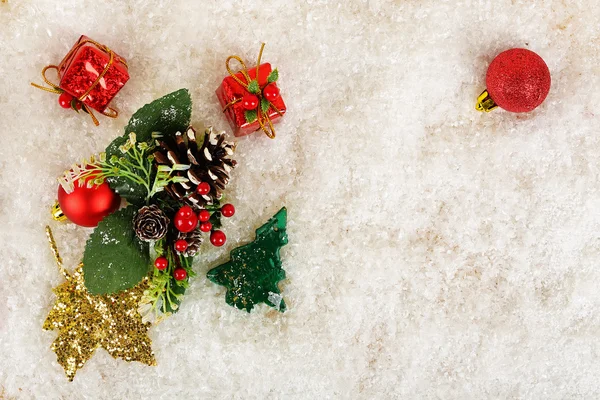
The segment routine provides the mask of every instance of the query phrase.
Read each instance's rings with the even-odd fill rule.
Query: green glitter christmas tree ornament
[[[231,251],[231,257],[230,261],[214,268],[207,273],[208,279],[215,283],[227,287],[226,302],[230,305],[250,312],[256,303],[265,303],[283,312],[287,309],[277,283],[287,276],[282,268],[280,254],[280,248],[288,243],[288,238],[286,233],[287,217],[287,211],[285,207],[280,210],[266,223],[256,230],[256,237],[254,241]]]

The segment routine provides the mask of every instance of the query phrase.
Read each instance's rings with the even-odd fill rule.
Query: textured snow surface
[[[461,0],[232,1],[138,0],[11,0],[0,4],[0,274],[0,392],[10,399],[600,399],[600,111],[600,1]],[[263,60],[280,69],[280,87],[288,108],[274,141],[258,134],[238,140],[237,168],[228,194],[238,213],[223,227],[230,240],[218,250],[205,243],[206,257],[197,264],[198,274],[178,315],[151,329],[158,367],[115,360],[100,349],[69,384],[49,347],[57,334],[40,329],[53,301],[52,287],[62,282],[44,236],[44,224],[51,223],[67,266],[73,269],[81,258],[89,229],[50,222],[49,209],[56,195],[56,178],[72,163],[101,150],[119,134],[133,112],[151,100],[182,87],[189,87],[194,101],[193,119],[198,130],[207,125],[229,130],[214,92],[225,74],[224,60],[235,53],[254,63],[261,41],[267,42]],[[131,78],[112,104],[122,112],[117,120],[100,117],[101,127],[95,128],[89,118],[59,108],[56,96],[31,87],[44,65],[59,62],[82,32],[114,49],[129,61]],[[230,249],[251,240],[256,229],[284,205],[289,209],[289,245],[281,250],[287,274],[283,294],[289,309],[284,315],[263,305],[248,315],[225,304],[223,289],[205,280],[205,271],[225,260]],[[530,114],[476,113],[473,102],[484,88],[485,69],[496,53],[512,47],[527,47],[544,57],[552,73],[552,88],[545,104]]]

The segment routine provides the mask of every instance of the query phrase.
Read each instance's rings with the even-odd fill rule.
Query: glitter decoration
[[[98,347],[104,348],[115,358],[121,358],[127,361],[137,361],[150,366],[157,365],[151,346],[151,340],[147,334],[150,324],[142,322],[142,318],[137,310],[144,291],[148,288],[149,283],[147,278],[134,288],[111,295],[91,295],[85,287],[81,263],[74,273],[67,272],[63,267],[50,228],[46,229],[51,248],[58,266],[67,280],[53,289],[57,298],[43,325],[44,330],[59,330],[58,336],[52,345],[52,349],[57,355],[58,362],[64,369],[69,381],[73,380],[77,371],[90,359]]]
[[[227,303],[240,309],[244,309],[249,312],[253,309],[254,305],[263,302],[283,312],[287,309],[278,287],[278,282],[285,279],[286,275],[283,269],[280,254],[280,248],[288,243],[288,239],[286,231],[287,219],[287,211],[285,206],[265,224],[256,230],[256,238],[253,242],[235,249],[231,253],[231,260],[209,271],[207,275],[211,281],[227,288],[226,299]]]
[[[505,51],[496,56],[489,66],[486,76],[487,89],[479,96],[476,110],[489,112],[498,107],[507,111],[519,113],[532,111],[544,102],[549,92],[551,84],[551,78],[549,70],[543,59],[538,55],[530,50],[519,48],[513,48]]]

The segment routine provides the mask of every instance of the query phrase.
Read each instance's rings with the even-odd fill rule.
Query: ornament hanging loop
[[[484,112],[490,112],[497,108],[498,107],[496,104],[490,96],[487,90],[485,90],[478,96],[477,101],[477,103],[475,107],[477,111]]]

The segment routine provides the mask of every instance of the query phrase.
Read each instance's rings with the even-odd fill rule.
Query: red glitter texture
[[[245,110],[241,101],[226,109],[225,113],[236,137],[245,136],[261,128],[257,120],[252,123],[246,122],[245,115]],[[238,98],[242,98],[244,95],[249,94],[247,90],[237,83],[231,76],[227,76],[216,91],[216,94],[223,108],[232,101]],[[272,70],[270,63],[264,63],[259,66],[258,83],[262,90],[267,83],[267,79]],[[277,99],[271,102],[278,108],[282,115],[286,112],[286,107],[281,95]],[[282,117],[271,107],[268,111],[268,115],[273,123],[277,122]],[[256,67],[247,71],[251,79],[255,79],[256,75]],[[246,80],[240,72],[235,75],[243,82]]]
[[[77,98],[83,95],[91,86],[107,65],[110,58],[109,54],[90,43],[86,43],[59,64],[60,88]],[[114,97],[130,78],[126,66],[120,62],[121,57],[114,53],[114,60],[107,72],[100,81],[84,99],[83,103],[102,113]],[[86,36],[81,36],[75,46],[88,39]]]
[[[530,50],[517,48],[504,51],[494,58],[488,69],[486,79],[487,90],[491,98],[499,107],[512,112],[528,112],[539,106],[545,99],[550,90],[551,80],[549,69],[543,59],[538,55]]]

